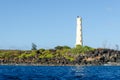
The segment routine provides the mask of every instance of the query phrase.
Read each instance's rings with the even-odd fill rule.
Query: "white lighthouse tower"
[[[81,45],[82,46],[83,45],[82,36],[82,18],[78,16],[77,17],[77,22],[76,35],[76,45]]]

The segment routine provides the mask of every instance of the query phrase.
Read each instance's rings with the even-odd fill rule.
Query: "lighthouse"
[[[79,45],[83,46],[82,35],[82,18],[79,16],[77,16],[77,22],[76,35],[76,46]]]

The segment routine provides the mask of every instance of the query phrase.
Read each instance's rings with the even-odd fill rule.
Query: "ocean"
[[[0,66],[0,80],[120,80],[120,66],[12,66],[2,65],[4,66]]]

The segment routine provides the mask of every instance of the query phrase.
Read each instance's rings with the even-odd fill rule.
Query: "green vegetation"
[[[71,49],[71,53],[78,54],[83,54],[89,51],[93,51],[95,49],[88,46],[84,46],[78,45],[76,47]]]
[[[54,59],[53,61],[57,59],[57,60],[61,59],[65,59],[71,62],[72,61],[74,61],[79,54],[83,54],[89,51],[93,51],[95,49],[87,46],[82,46],[78,45],[74,48],[70,48],[69,46],[57,46],[53,49],[44,49],[42,48],[37,50],[37,46],[33,43],[32,44],[32,49],[30,50],[0,50],[0,61],[2,61],[8,63],[12,63],[14,62],[19,63],[23,63],[27,62],[31,63],[29,62],[36,63],[38,62],[42,59]]]
[[[44,50],[46,51],[42,51],[44,52],[40,55],[39,54],[39,58],[53,58],[54,56],[50,50]]]

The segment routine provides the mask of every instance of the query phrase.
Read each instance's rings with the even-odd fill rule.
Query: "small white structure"
[[[81,45],[82,46],[83,45],[82,36],[82,18],[78,16],[77,17],[77,23],[76,36],[76,45]]]

